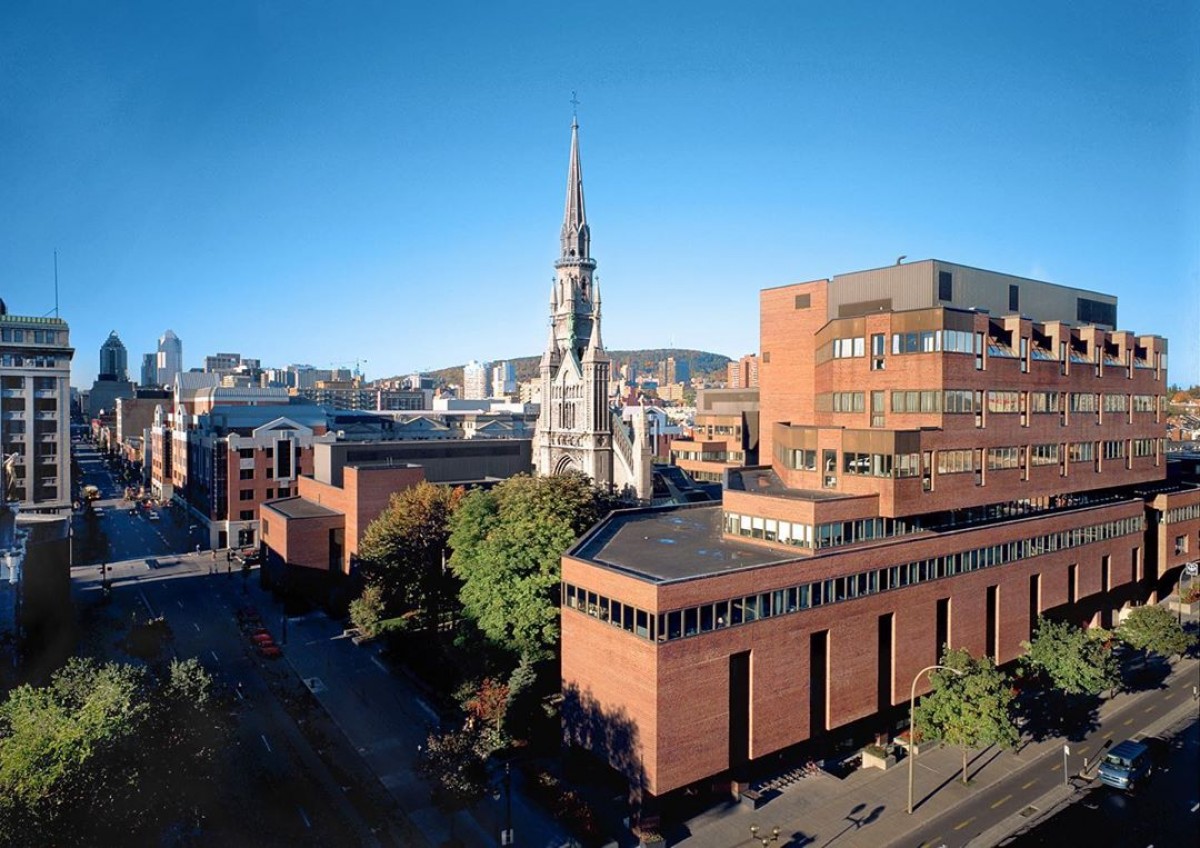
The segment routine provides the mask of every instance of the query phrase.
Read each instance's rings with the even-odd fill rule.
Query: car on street
[[[1099,766],[1098,775],[1101,782],[1106,785],[1129,792],[1133,791],[1140,782],[1149,777],[1153,769],[1150,747],[1142,743],[1127,739],[1110,749]]]
[[[151,521],[156,521],[160,520],[159,514],[155,511],[148,512],[148,519]]]

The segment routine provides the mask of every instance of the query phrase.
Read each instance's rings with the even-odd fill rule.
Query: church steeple
[[[561,262],[573,262],[590,259],[590,230],[587,223],[582,180],[582,172],[579,155],[578,126],[577,119],[573,119],[566,201],[561,236]]]

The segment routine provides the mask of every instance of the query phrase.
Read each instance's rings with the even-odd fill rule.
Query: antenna
[[[54,282],[55,302],[54,313],[56,318],[60,318],[59,311],[58,280],[57,251],[55,248],[54,253]]]
[[[577,120],[577,108],[580,102],[577,97],[576,91],[574,89],[572,92],[572,98],[570,102],[573,108],[573,119]]]

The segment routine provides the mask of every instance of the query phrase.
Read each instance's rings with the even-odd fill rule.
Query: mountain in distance
[[[727,371],[726,366],[732,360],[727,356],[711,352],[687,349],[665,348],[667,349],[617,350],[606,351],[613,363],[613,371],[625,364],[632,363],[637,373],[654,372],[660,362],[672,357],[678,362],[688,363],[691,378],[702,377],[724,382]],[[513,365],[518,383],[538,376],[541,354],[495,361],[508,361]],[[463,364],[450,367],[424,372],[438,380],[440,384],[463,385]]]

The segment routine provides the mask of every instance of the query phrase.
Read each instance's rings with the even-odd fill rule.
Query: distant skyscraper
[[[169,329],[159,338],[156,358],[157,384],[164,386],[173,385],[175,376],[183,371],[182,341]]]
[[[492,370],[492,385],[491,396],[498,398],[507,397],[516,393],[516,378],[514,366],[510,362],[504,361],[493,364]]]
[[[474,360],[464,366],[463,399],[482,399],[489,396],[489,367],[487,363],[482,363]]]
[[[157,367],[158,355],[153,353],[148,353],[143,355],[139,383],[141,387],[152,387],[160,384],[158,376],[158,369]]]
[[[101,347],[100,352],[100,379],[128,381],[127,351],[114,329]]]
[[[759,384],[758,379],[758,372],[759,360],[756,354],[748,354],[735,361],[729,362],[727,366],[727,388],[757,388]]]

